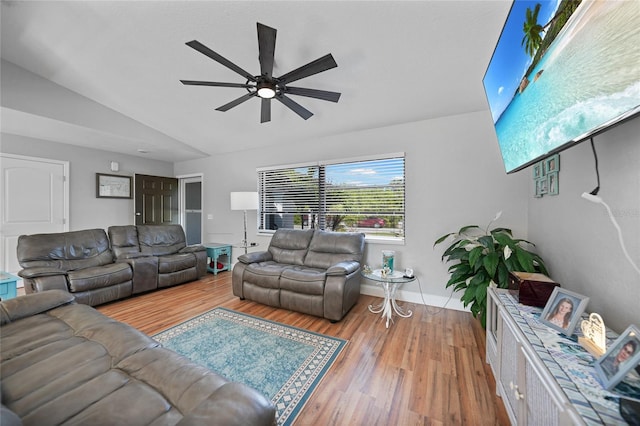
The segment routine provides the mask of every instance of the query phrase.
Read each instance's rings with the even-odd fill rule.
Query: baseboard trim
[[[419,293],[400,289],[396,291],[396,300],[430,306],[439,307],[461,311],[469,312],[469,309],[464,307],[462,303],[455,294],[451,298],[432,294],[424,294],[422,295]],[[379,286],[368,284],[361,284],[361,294],[374,296],[384,298],[384,290]]]

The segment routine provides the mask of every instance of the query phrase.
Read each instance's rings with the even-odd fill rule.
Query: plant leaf
[[[465,232],[470,229],[481,229],[476,225],[469,225],[461,228],[458,232],[459,234],[463,234]]]
[[[499,263],[497,268],[498,272],[498,287],[503,288],[507,288],[508,286],[508,271],[505,264],[503,263]]]
[[[439,244],[443,242],[445,240],[452,235],[454,235],[454,233],[450,233],[443,236],[436,240],[433,246],[434,247]]]
[[[483,285],[478,285],[477,287],[476,285],[475,298],[477,303],[481,304],[485,302],[486,301],[487,291],[487,286]]]
[[[490,277],[494,277],[497,269],[500,258],[500,254],[496,252],[492,252],[485,256],[483,260],[483,265],[485,269]]]
[[[447,261],[468,259],[469,253],[463,248],[456,248],[456,249],[452,251],[446,255],[442,255],[444,256],[448,256],[448,257]]]
[[[504,228],[500,227],[502,228],[493,228],[495,229],[491,230],[491,234],[500,233],[505,233],[509,235],[510,237],[512,234],[512,230],[508,228]]]
[[[516,244],[516,242],[508,235],[504,233],[500,232],[494,233],[492,231],[492,235],[495,239],[502,247],[507,246],[511,247],[513,250],[513,248]]]
[[[523,249],[516,246],[516,256],[524,272],[536,272],[533,264],[533,256],[527,251]]]
[[[478,240],[484,247],[492,251],[494,250],[494,241],[493,236],[488,235],[486,236],[480,237]]]
[[[469,253],[469,265],[473,268],[478,260],[482,256],[483,248],[484,247],[477,247],[470,251]]]

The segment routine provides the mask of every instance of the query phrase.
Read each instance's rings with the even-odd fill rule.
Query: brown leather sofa
[[[106,233],[100,229],[45,234],[23,235],[18,238],[17,257],[23,269],[17,273],[24,281],[25,293],[32,293],[55,289],[63,290],[73,294],[78,302],[93,306],[130,296],[132,292],[132,284],[133,272],[127,263],[115,263]]]
[[[183,228],[179,225],[137,226],[109,227],[113,233],[111,242],[103,229],[96,229],[47,234],[21,235],[18,240],[17,251],[18,260],[23,269],[17,273],[23,279],[26,293],[31,293],[54,289],[64,290],[73,294],[78,303],[94,306],[128,297],[132,295],[194,280],[206,275],[206,249],[201,245],[187,246]]]
[[[271,402],[257,391],[241,383],[232,382],[174,352],[163,348],[154,340],[130,326],[107,317],[89,306],[75,303],[72,295],[66,291],[52,290],[0,302],[0,367],[2,374],[0,399],[2,403],[0,423],[4,425],[54,425],[61,424],[96,425],[275,425],[275,410]]]
[[[360,266],[363,255],[365,240],[364,234],[306,230],[278,229],[273,235],[267,251],[249,253],[238,257],[238,262],[234,266],[232,276],[233,294],[241,298],[325,318],[335,322],[341,320],[357,301],[360,294]]]
[[[200,245],[187,246],[183,228],[179,225],[129,225],[125,226],[112,226],[108,228],[108,234],[116,261],[129,263],[134,271],[133,284],[133,294],[158,288],[163,288],[198,279],[206,274],[207,268],[207,259],[206,248]],[[154,274],[155,280],[150,278]]]

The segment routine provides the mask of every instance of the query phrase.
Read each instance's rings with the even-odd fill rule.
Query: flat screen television
[[[506,171],[512,173],[595,135],[620,122],[640,114],[640,1],[583,0],[540,0],[536,1],[514,0],[484,77],[483,82]]]

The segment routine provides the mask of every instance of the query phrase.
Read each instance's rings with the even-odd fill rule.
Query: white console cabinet
[[[591,371],[593,358],[577,344],[542,324],[538,320],[540,309],[519,305],[507,290],[491,288],[488,292],[487,307],[486,358],[492,369],[496,380],[497,395],[501,396],[512,425],[567,425],[626,424],[619,414],[616,402],[609,400],[610,393],[602,388]],[[577,383],[572,375],[575,371],[583,383]]]

